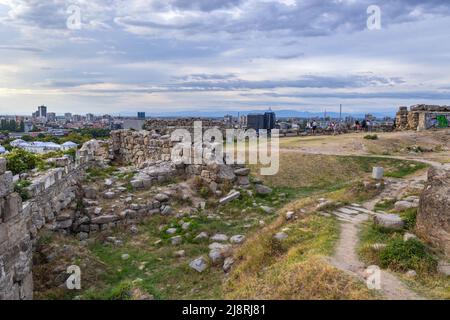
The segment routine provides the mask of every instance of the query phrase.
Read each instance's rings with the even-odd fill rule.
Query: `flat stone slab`
[[[336,209],[340,212],[345,213],[343,214],[354,215],[359,214],[359,211],[351,209],[344,207],[342,208]]]
[[[361,213],[374,214],[376,213],[372,211],[362,207],[356,207],[350,206],[352,207],[347,207],[350,209],[361,212]]]

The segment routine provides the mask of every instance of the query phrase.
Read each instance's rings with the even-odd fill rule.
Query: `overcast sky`
[[[30,114],[40,104],[46,104],[51,112],[93,113],[158,112],[197,110],[221,110],[290,109],[306,111],[337,111],[341,102],[347,112],[391,112],[401,105],[411,105],[419,103],[450,104],[450,1],[380,0],[376,1],[356,0],[139,0],[0,0],[0,114]],[[368,6],[377,4],[381,11],[381,30],[368,30]],[[81,25],[77,24],[77,7],[80,13]]]

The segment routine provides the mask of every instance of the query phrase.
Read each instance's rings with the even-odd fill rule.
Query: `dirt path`
[[[409,185],[422,180],[426,180],[428,174],[424,171],[403,179],[386,178],[386,189],[378,196],[362,205],[362,207],[355,205],[344,207],[332,213],[341,221],[341,234],[334,254],[330,259],[330,263],[342,270],[356,277],[365,282],[365,266],[363,262],[359,260],[357,249],[359,241],[359,233],[362,223],[367,220],[374,214],[373,210],[377,202],[386,197],[400,197],[405,191]],[[280,152],[296,152],[304,154],[314,154],[338,156],[353,156],[380,157],[393,159],[418,161],[439,168],[450,168],[450,164],[444,164],[433,159],[428,159],[420,155],[409,155],[401,156],[379,155],[369,153],[364,149],[364,144],[358,141],[352,141],[343,146],[339,143],[329,143],[328,139],[323,139],[323,141],[317,141],[312,145],[300,146],[297,148],[280,148]],[[380,293],[385,299],[392,300],[421,300],[425,298],[410,289],[399,279],[393,274],[385,270],[381,270],[381,286]]]
[[[359,232],[362,223],[368,219],[373,213],[375,204],[383,198],[387,196],[398,196],[408,187],[409,183],[424,179],[427,174],[422,174],[410,177],[408,180],[400,179],[389,179],[385,190],[377,197],[363,204],[362,207],[354,206],[348,206],[334,213],[341,222],[341,234],[334,255],[330,258],[330,262],[338,268],[365,281],[364,275],[365,271],[365,264],[359,260],[357,253],[357,248],[359,241]],[[390,300],[420,300],[425,299],[411,290],[393,274],[385,270],[381,270],[381,287],[380,292],[385,299]]]

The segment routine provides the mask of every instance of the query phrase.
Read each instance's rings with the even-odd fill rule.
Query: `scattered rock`
[[[182,229],[184,230],[188,230],[190,228],[191,224],[190,222],[186,222],[182,224]]]
[[[238,184],[241,186],[248,186],[250,183],[250,181],[248,177],[246,176],[239,176],[238,179]]]
[[[133,234],[137,234],[138,232],[138,227],[136,225],[132,225],[130,228],[130,232]]]
[[[325,199],[322,199],[325,201],[320,201],[320,200],[319,198],[320,203],[316,206],[316,210],[319,211],[320,211],[327,208],[333,204],[333,202]]]
[[[165,194],[161,193],[160,193],[156,195],[155,198],[157,201],[162,202],[167,202],[169,200],[169,196]]]
[[[417,239],[417,236],[411,233],[407,233],[409,232],[405,233],[403,238],[405,242],[413,239]]]
[[[204,240],[205,240],[209,238],[208,234],[205,232],[201,232],[201,233],[197,235],[197,236],[193,239],[197,241]]]
[[[224,259],[223,255],[222,254],[221,250],[217,249],[210,250],[209,257],[214,265],[220,264]]]
[[[166,230],[166,233],[169,234],[174,234],[178,231],[177,230],[176,228],[170,228]]]
[[[260,207],[265,213],[270,214],[272,214],[274,211],[274,209],[270,207],[266,206],[262,206]]]
[[[105,192],[103,195],[104,198],[107,199],[113,199],[115,197],[115,193],[111,191],[107,191],[109,192]]]
[[[182,243],[182,237],[180,236],[175,236],[170,238],[172,245],[178,245]]]
[[[210,240],[212,241],[219,242],[225,242],[229,240],[227,239],[229,239],[227,235],[223,234],[216,234],[212,236]]]
[[[400,211],[398,212],[404,211],[411,208],[417,208],[419,204],[407,201],[397,201],[394,205],[396,211]]]
[[[207,269],[208,268],[208,264],[207,260],[203,257],[200,257],[190,262],[189,266],[195,270],[200,273]]]
[[[377,213],[374,217],[374,223],[380,226],[388,229],[399,230],[403,228],[404,226],[404,222],[400,217],[399,215],[393,214],[381,214]]]
[[[288,211],[285,216],[288,221],[293,219],[295,213],[292,211]]]
[[[174,256],[180,258],[185,256],[185,250],[178,250],[180,251],[176,251],[174,254]]]
[[[276,233],[274,236],[275,239],[279,241],[282,241],[288,238],[288,235],[284,232],[278,232],[280,233]]]
[[[243,235],[235,235],[230,238],[230,242],[234,244],[242,244],[245,240],[246,237]]]
[[[224,204],[232,201],[240,197],[240,192],[236,191],[233,191],[228,194],[228,195],[224,197],[219,200],[219,204]]]
[[[116,215],[105,215],[101,216],[92,218],[91,223],[96,224],[107,224],[115,221],[119,219],[118,218]]]
[[[386,248],[388,246],[385,244],[380,243],[377,243],[373,244],[370,246],[373,250],[378,251],[380,251]]]
[[[166,205],[166,207],[165,205],[161,212],[162,215],[171,215],[173,212],[172,208],[170,206]]]
[[[417,272],[414,270],[408,270],[405,274],[406,277],[411,278],[415,278],[417,276]]]
[[[233,257],[227,257],[224,261],[223,268],[224,272],[228,272],[232,269],[231,268],[235,261]]]
[[[270,188],[261,184],[257,184],[255,187],[255,190],[257,194],[262,195],[266,195],[272,193],[273,190]]]
[[[250,169],[248,168],[242,168],[235,170],[234,173],[236,176],[248,176],[250,172]]]

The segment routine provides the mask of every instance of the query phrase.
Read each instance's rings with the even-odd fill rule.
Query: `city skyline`
[[[422,4],[409,1],[377,1],[380,11],[380,30],[369,30],[367,23],[371,1],[321,1],[270,0],[188,1],[74,1],[52,0],[44,4],[35,0],[0,0],[0,56],[0,114],[30,115],[42,103],[58,115],[68,112],[80,114],[121,114],[141,111],[147,114],[198,111],[234,112],[265,109],[306,111],[315,113],[338,112],[341,103],[348,113],[394,113],[400,105],[408,106],[420,103],[447,104],[450,98],[448,54],[449,50],[448,36],[450,3],[435,0]],[[78,29],[67,26],[78,9],[82,21]]]

